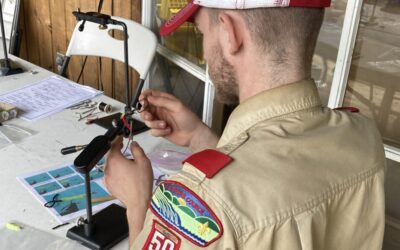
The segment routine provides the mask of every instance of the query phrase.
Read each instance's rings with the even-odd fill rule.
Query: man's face
[[[223,53],[218,34],[218,24],[210,23],[209,15],[205,8],[201,8],[196,16],[195,21],[197,27],[203,35],[203,44],[204,58],[207,62],[209,67],[209,75],[215,87],[217,98],[220,102],[227,104],[236,104],[239,102],[238,97],[238,83],[235,74],[234,68],[226,59]]]

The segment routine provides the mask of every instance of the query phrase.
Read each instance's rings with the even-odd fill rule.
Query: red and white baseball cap
[[[190,20],[199,9],[201,7],[217,8],[226,9],[249,9],[256,8],[279,7],[299,7],[320,8],[329,7],[331,3],[331,0],[189,0],[187,5],[181,9],[178,13],[164,23],[160,28],[160,35],[163,36],[167,35],[174,31],[178,28],[185,22]]]

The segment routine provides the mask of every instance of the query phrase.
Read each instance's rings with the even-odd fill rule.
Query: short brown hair
[[[288,51],[294,49],[302,61],[303,62],[306,69],[311,69],[311,65],[315,47],[320,28],[323,21],[324,12],[324,8],[309,8],[289,7],[287,8],[262,8],[242,10],[234,10],[239,12],[244,19],[255,43],[264,51],[273,55],[276,64],[285,64],[291,58]],[[218,20],[218,14],[221,9],[209,9],[210,23],[215,24]]]

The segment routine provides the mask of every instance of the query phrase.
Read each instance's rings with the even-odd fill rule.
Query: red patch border
[[[222,236],[224,231],[223,228],[222,224],[219,219],[215,214],[213,210],[195,193],[183,184],[179,182],[175,181],[165,181],[160,184],[161,185],[165,183],[176,184],[180,186],[184,189],[189,192],[203,204],[205,208],[207,208],[210,212],[210,214],[214,216],[218,225],[221,229],[221,230],[217,236],[217,237],[212,240],[204,245],[201,245],[197,242],[193,240],[189,237],[180,232],[175,226],[171,224],[167,221],[162,218],[150,205],[150,209],[154,215],[167,225],[167,227],[174,231],[195,245],[203,248],[208,246],[216,241]]]
[[[159,222],[157,220],[153,219],[153,222],[150,233],[148,236],[146,241],[142,248],[142,250],[145,250],[145,246],[149,246],[148,245],[152,239],[154,235],[156,229],[156,225],[158,225],[165,229],[169,233],[173,235],[174,237],[178,239],[177,249],[180,249],[181,241],[181,239],[174,233],[167,229],[170,229],[168,228]]]

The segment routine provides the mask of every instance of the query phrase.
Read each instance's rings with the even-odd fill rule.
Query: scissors
[[[52,199],[44,204],[44,206],[48,208],[52,208],[56,206],[57,204],[62,202],[69,201],[73,200],[80,199],[84,198],[86,195],[84,194],[68,197],[60,199],[58,198],[59,196],[59,194],[55,194]]]

